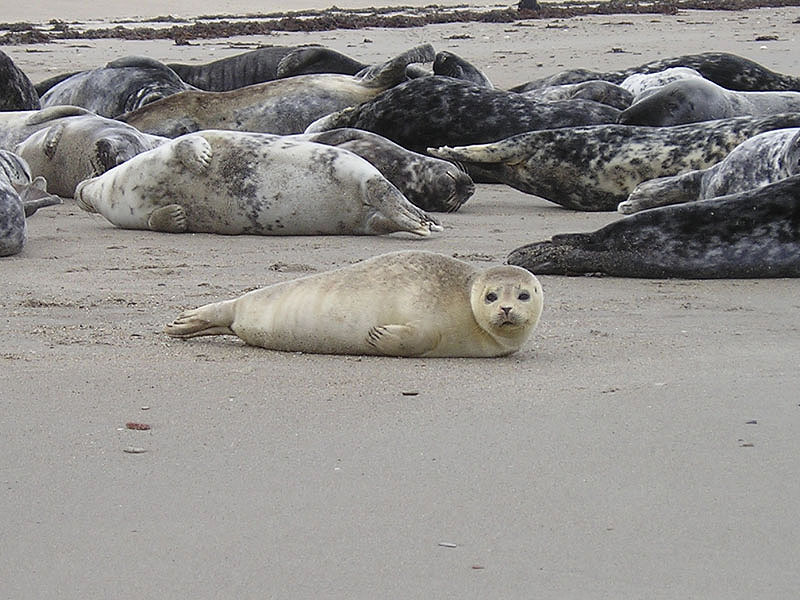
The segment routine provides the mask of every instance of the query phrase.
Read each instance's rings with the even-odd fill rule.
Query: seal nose
[[[500,306],[501,310],[505,313],[506,316],[509,316],[512,309],[512,307],[508,306],[509,307],[504,306]]]

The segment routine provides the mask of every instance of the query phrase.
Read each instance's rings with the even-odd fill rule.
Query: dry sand
[[[662,281],[588,277],[542,277],[546,302],[541,324],[526,347],[513,357],[489,360],[435,360],[301,355],[246,347],[235,338],[169,340],[161,328],[184,308],[238,295],[245,290],[403,248],[438,251],[481,264],[500,264],[511,248],[561,232],[590,230],[616,219],[618,215],[574,213],[501,185],[479,185],[475,196],[456,214],[442,216],[446,231],[426,241],[405,236],[276,238],[176,235],[120,230],[69,202],[31,217],[29,242],[21,255],[1,260],[5,281],[0,356],[3,378],[0,430],[0,595],[6,599],[489,598],[790,598],[800,589],[800,403],[798,289],[796,280]],[[501,25],[458,24],[405,30],[364,30],[201,41],[191,45],[111,40],[2,48],[36,81],[65,70],[95,67],[126,54],[141,54],[167,61],[210,60],[245,50],[248,44],[322,43],[361,59],[377,61],[423,41],[456,52],[484,68],[499,86],[508,86],[568,67],[609,69],[685,53],[723,49],[752,58],[775,70],[798,74],[798,7],[740,12],[687,12],[672,16],[612,16]],[[152,424],[150,432],[125,430],[129,421]],[[778,41],[754,42],[760,35],[776,35]],[[145,454],[124,453],[128,446],[145,448]]]

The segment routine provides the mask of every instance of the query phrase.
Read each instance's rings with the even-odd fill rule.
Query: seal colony
[[[210,304],[184,313],[166,327],[168,336],[183,338],[211,335],[236,335],[250,345],[276,350],[317,353],[433,357],[497,357],[514,353],[522,346],[538,323],[543,308],[543,293],[538,281],[529,271],[511,266],[497,266],[482,271],[463,261],[429,252],[398,252],[381,255],[347,267],[277,284],[250,292],[236,299]]]

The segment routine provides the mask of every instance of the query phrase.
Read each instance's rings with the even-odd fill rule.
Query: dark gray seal
[[[618,210],[624,214],[630,214],[647,209],[672,204],[709,199],[760,187],[800,173],[800,127],[765,132],[747,140],[735,148],[720,162],[706,169],[692,171],[679,175],[646,181],[638,185],[632,192],[628,199],[619,205]]]
[[[618,122],[625,124],[659,126],[667,126],[741,116],[761,116],[789,112],[800,112],[800,91],[731,91],[703,78],[690,78],[672,82],[653,91],[635,102],[621,113]]]
[[[598,272],[621,277],[676,278],[741,278],[800,277],[800,176],[796,175],[766,186],[702,202],[686,203],[649,210],[621,219],[591,233],[555,235],[550,241],[534,243],[516,249],[508,256],[508,263],[526,268],[537,274],[574,274]]]
[[[10,111],[35,110],[41,108],[39,97],[32,82],[23,71],[19,69],[9,56],[0,50],[0,111]]]
[[[185,82],[197,88],[208,91],[227,91],[280,78],[303,74],[326,73],[336,73],[353,75],[368,66],[336,51],[323,47],[269,46],[242,53],[204,64],[197,65],[176,63],[166,64]]]
[[[436,54],[433,65],[433,74],[438,75],[445,76],[470,82],[485,88],[493,89],[494,86],[486,74],[475,66],[459,56],[448,51],[441,51]]]
[[[173,94],[194,88],[182,81],[174,71],[162,63],[152,59],[141,57],[125,57],[108,63],[105,67],[75,74],[50,88],[41,98],[42,108],[57,105],[70,105],[84,107],[102,116],[112,118]]]
[[[10,256],[18,253],[22,250],[27,238],[26,217],[31,216],[40,208],[61,203],[60,198],[47,193],[45,187],[46,183],[42,177],[32,178],[29,167],[20,156],[5,150],[0,150],[0,256]]]
[[[359,129],[346,128],[313,134],[299,134],[298,138],[351,151],[365,159],[378,169],[391,183],[395,185],[412,204],[426,211],[445,212],[455,212],[473,195],[475,188],[474,183],[467,173],[451,162],[410,151],[379,135]]]
[[[708,52],[657,60],[619,71],[603,72],[581,69],[568,70],[517,86],[511,91],[522,91],[538,87],[568,83],[576,83],[592,79],[600,79],[616,83],[620,83],[629,76],[636,73],[654,73],[673,67],[688,67],[694,69],[707,79],[729,90],[746,91],[800,91],[800,77],[776,73],[749,59],[733,54],[721,52]]]
[[[636,185],[647,180],[709,167],[720,161],[740,143],[763,132],[790,127],[800,127],[800,112],[766,117],[742,117],[664,128],[620,125],[616,124],[534,131],[489,144],[449,148],[429,148],[429,154],[457,161],[476,177],[497,181],[571,209],[593,211],[612,211],[627,198]]]
[[[26,160],[34,176],[42,176],[47,180],[49,192],[71,198],[77,185],[81,181],[101,174],[140,153],[154,148],[166,142],[167,138],[145,134],[124,123],[89,113],[58,119],[51,125],[32,134],[15,147],[15,152]]]
[[[327,73],[311,75],[303,75],[257,84],[226,92],[191,91],[179,93],[118,117],[141,131],[171,137],[208,129],[222,129],[279,134],[301,133],[312,121],[332,112],[361,103],[406,79],[406,67],[411,63],[432,61],[435,55],[432,45],[426,44],[411,49],[382,64],[365,68],[354,76]]]
[[[344,127],[353,127],[377,133],[412,151],[424,153],[428,147],[482,143],[493,141],[531,130],[615,122],[620,111],[606,105],[584,100],[541,102],[529,99],[520,94],[482,87],[465,81],[439,76],[430,76],[410,80],[388,90],[371,100],[321,119],[306,129],[309,133]]]
[[[620,110],[628,108],[633,101],[634,96],[631,92],[616,84],[601,80],[591,80],[580,83],[557,85],[520,92],[529,98],[541,101],[550,101],[576,99],[590,100],[611,106]]]

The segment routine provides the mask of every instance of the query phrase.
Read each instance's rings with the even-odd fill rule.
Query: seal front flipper
[[[693,171],[673,176],[656,178],[642,182],[635,187],[626,200],[618,204],[618,211],[623,214],[632,214],[646,209],[698,200],[702,186],[704,175],[709,171],[707,169]]]
[[[200,135],[187,135],[176,143],[174,147],[175,156],[187,169],[196,174],[201,174],[205,172],[209,165],[213,156],[213,151],[208,141]]]
[[[46,182],[45,178],[41,176],[37,176],[31,183],[22,185],[18,184],[12,184],[18,193],[24,208],[25,216],[29,217],[35,213],[38,209],[63,203],[63,200],[58,196],[51,194],[46,191]]]
[[[390,324],[372,327],[367,334],[367,343],[380,353],[389,356],[420,356],[433,350],[440,341],[441,336],[430,328],[426,329],[418,327],[412,324]]]
[[[234,300],[205,305],[192,310],[186,311],[164,328],[168,336],[185,339],[193,337],[213,335],[235,335],[231,328],[234,318]]]
[[[185,208],[178,204],[170,204],[154,210],[150,215],[148,219],[148,228],[155,231],[170,233],[183,233],[187,231],[187,221]]]

